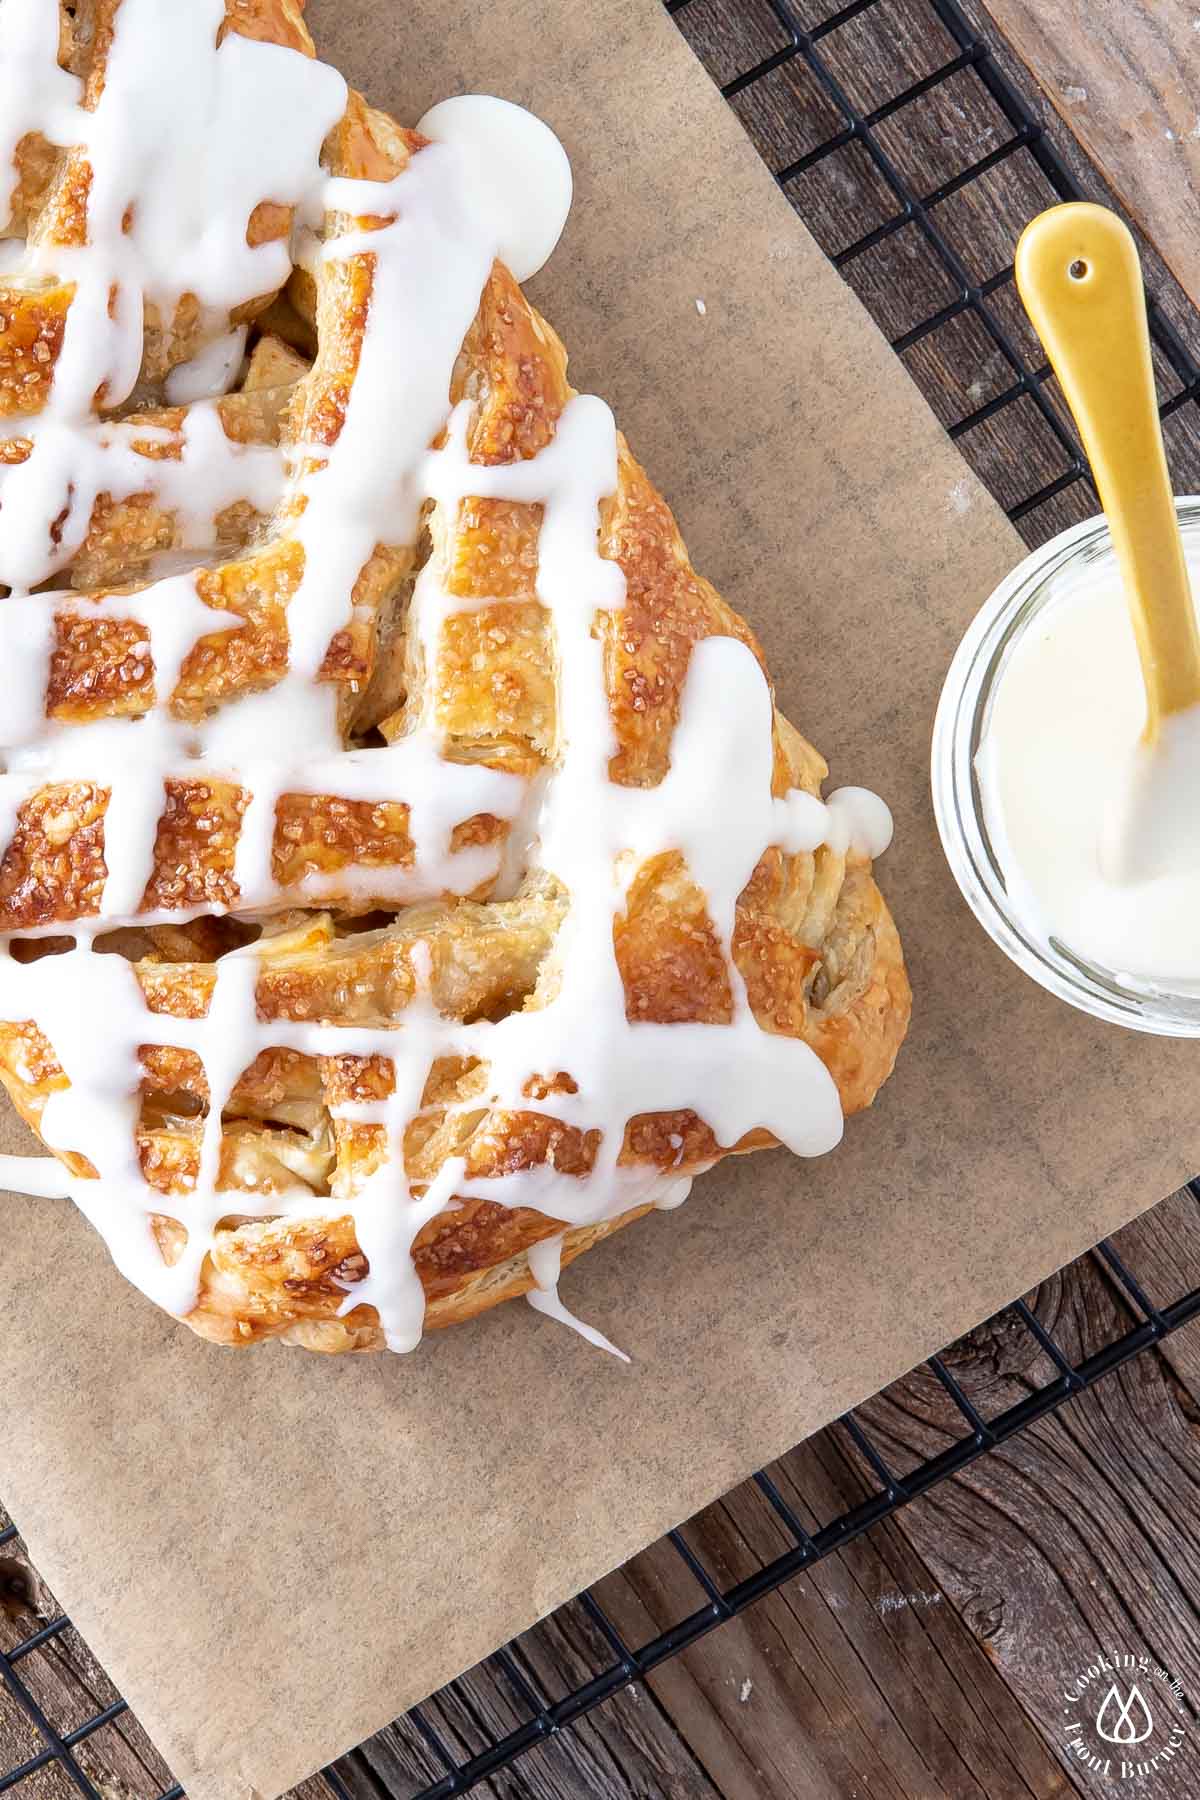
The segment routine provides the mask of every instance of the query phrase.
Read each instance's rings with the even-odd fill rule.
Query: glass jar
[[[1083,959],[1049,934],[1039,920],[1025,915],[1010,891],[998,856],[989,838],[975,760],[988,726],[990,708],[1014,648],[1031,625],[1085,569],[1102,578],[1115,570],[1115,554],[1106,521],[1098,516],[1066,530],[1029,555],[998,587],[973,620],[950,666],[936,716],[932,749],[932,790],[937,826],[948,862],[963,895],[983,927],[1020,969],[1060,998],[1094,1016],[1140,1031],[1182,1038],[1200,1037],[1200,985],[1177,984],[1169,989],[1153,981],[1114,972]],[[1184,497],[1175,502],[1189,560],[1200,555],[1200,497]]]

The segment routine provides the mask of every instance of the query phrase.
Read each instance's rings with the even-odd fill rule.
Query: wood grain
[[[116,1690],[77,1632],[70,1627],[16,1665],[39,1708],[60,1733],[68,1733],[120,1699]],[[105,1795],[133,1800],[160,1793],[170,1785],[170,1773],[135,1718],[126,1713],[80,1744],[77,1753],[80,1765]],[[20,1538],[0,1547],[0,1648],[10,1650],[60,1614],[60,1609],[30,1563]],[[42,1738],[28,1718],[6,1693],[0,1701],[0,1773],[13,1768],[42,1749]],[[57,1800],[75,1792],[61,1768],[51,1764],[26,1779],[18,1788],[23,1800]],[[0,1512],[0,1526],[8,1523]]]
[[[721,1793],[652,1693],[640,1686],[623,1690],[597,1712],[522,1757],[518,1763],[474,1790],[497,1800],[685,1800],[721,1800]],[[492,1658],[445,1689],[421,1710],[425,1723],[434,1727],[452,1754],[463,1759],[530,1716],[515,1694],[511,1680]],[[597,1632],[578,1605],[573,1603],[524,1636],[510,1654],[519,1678],[556,1695],[586,1680],[610,1658]],[[380,1788],[390,1797],[410,1794],[416,1778],[426,1782],[443,1769],[411,1718],[397,1721],[336,1767],[356,1800],[378,1800]]]
[[[1179,0],[986,0],[987,9],[1088,153],[1099,165],[1123,202],[1153,238],[1184,288],[1200,300],[1200,238],[1195,227],[1200,203],[1200,35],[1195,28],[1196,8]]]
[[[1123,1784],[1123,1792],[1190,1798],[1200,1791],[1200,1747],[1194,1724],[1200,1689],[1200,1619],[1198,1613],[1197,1489],[1200,1476],[1196,1398],[1180,1376],[1200,1376],[1200,1354],[1194,1330],[1129,1363],[1050,1419],[1027,1431],[904,1514],[899,1527],[960,1615],[983,1641],[1003,1678],[1084,1793],[1100,1795],[1109,1789],[1066,1759],[1059,1733],[1062,1684],[1097,1648],[1148,1652],[1178,1675],[1191,1699],[1193,1736],[1189,1761],[1177,1771]],[[1066,1270],[1037,1294],[1036,1311],[1068,1356],[1077,1357],[1118,1336],[1131,1323],[1115,1288],[1093,1262]],[[1045,1376],[1028,1338],[1002,1323],[975,1332],[948,1353],[951,1366],[985,1416],[1013,1403]],[[1200,1212],[1192,1195],[1176,1196],[1119,1236],[1132,1267],[1152,1288],[1164,1273],[1188,1287],[1200,1283]],[[886,1391],[861,1414],[874,1441],[897,1460],[934,1451],[950,1421],[946,1396],[927,1370]]]
[[[1012,385],[1022,366],[1033,371],[1045,363],[1010,280],[1016,239],[1027,220],[1059,198],[1028,146],[1017,145],[986,171],[932,206],[928,216],[950,245],[967,281],[1002,281],[986,304],[995,332],[972,310],[939,327],[902,355],[904,363],[942,423],[956,430]],[[975,74],[963,69],[905,106],[876,128],[876,141],[917,198],[927,198],[1009,144],[1013,129]],[[863,114],[954,62],[958,47],[925,0],[881,0],[820,40],[817,51],[823,70]],[[850,143],[786,179],[785,190],[822,247],[835,258],[899,214],[901,203],[862,144]],[[952,300],[959,286],[915,221],[842,265],[842,273],[889,338],[893,340]],[[795,58],[743,91],[732,103],[770,167],[782,172],[832,138],[845,120],[802,58]],[[972,468],[1005,505],[1015,506],[1064,472],[1069,460],[1030,398],[1025,397],[960,435],[957,445]],[[677,19],[718,80],[729,80],[787,42],[764,0],[693,0]],[[1089,198],[1116,205],[1120,197],[1103,170],[1086,161],[1019,59],[995,32],[980,0],[963,0],[967,13],[1053,134],[1057,146]],[[1194,308],[1133,214],[1148,283],[1168,318],[1195,350],[1200,344]],[[1098,510],[1094,488],[1084,479],[1017,522],[1031,546]],[[1165,435],[1176,491],[1200,491],[1200,414],[1192,403],[1171,418]],[[1179,392],[1180,380],[1157,350],[1154,362],[1163,400]],[[833,10],[830,0],[802,0],[801,23],[817,26]],[[1043,390],[1065,422],[1066,413],[1053,380]],[[1031,12],[1053,15],[1045,0],[1027,0]]]
[[[654,1675],[651,1687],[730,1800],[839,1800],[855,1792],[916,1800],[1016,1800],[1073,1793],[978,1641],[949,1604],[935,1575],[892,1522],[800,1578]],[[744,1485],[692,1523],[687,1536],[710,1569],[724,1580],[747,1574],[784,1547],[785,1539],[755,1489]],[[680,1567],[657,1545],[603,1585],[602,1596],[612,1615],[636,1638],[664,1623],[687,1603]],[[858,1496],[855,1476],[833,1433],[824,1432],[794,1453],[775,1471],[782,1492],[806,1514],[826,1519]]]
[[[605,1797],[715,1792],[730,1800],[843,1800],[860,1793],[914,1800],[1046,1800],[1104,1792],[1067,1760],[1057,1734],[1060,1683],[1099,1646],[1151,1650],[1200,1694],[1200,1640],[1195,1607],[1200,1335],[1192,1329],[1113,1375],[1085,1396],[662,1667],[649,1681],[655,1705],[653,1756],[628,1748],[628,1692],[589,1720],[590,1743],[608,1751],[569,1762],[567,1792]],[[976,1405],[990,1417],[1045,1382],[1053,1368],[1011,1313],[980,1328],[947,1352],[947,1362]],[[640,1644],[696,1607],[702,1595],[666,1540],[602,1582],[596,1595],[629,1643]],[[757,1570],[790,1541],[755,1487],[747,1483],[688,1525],[684,1537],[716,1581],[726,1584]],[[920,1370],[873,1401],[860,1414],[897,1473],[908,1471],[962,1429],[958,1414],[931,1372]],[[1091,1259],[1064,1271],[1032,1298],[1038,1316],[1069,1355],[1082,1356],[1119,1336],[1132,1322],[1108,1275]],[[1183,1193],[1129,1227],[1118,1246],[1152,1296],[1164,1300],[1200,1283],[1200,1207]],[[780,1489],[810,1528],[830,1520],[864,1494],[862,1464],[835,1427],[794,1450],[773,1472]],[[596,1670],[605,1657],[577,1608],[569,1608],[522,1640],[521,1651],[548,1687]],[[495,1670],[475,1670],[425,1709],[449,1737],[466,1716],[503,1728],[512,1714],[497,1710]],[[350,1760],[357,1780],[365,1763],[390,1794],[420,1739],[402,1722]],[[494,1791],[560,1795],[566,1740],[517,1768],[527,1786]],[[1126,1791],[1189,1800],[1200,1791],[1200,1730],[1193,1764]],[[665,1754],[664,1722],[678,1733],[687,1757]]]

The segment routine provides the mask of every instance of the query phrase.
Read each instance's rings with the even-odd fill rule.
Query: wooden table
[[[1017,1800],[1114,1792],[1068,1761],[1060,1735],[1062,1681],[1100,1648],[1151,1649],[1200,1700],[1200,1331],[1175,1337],[709,1637],[477,1792],[505,1796],[696,1800]],[[1161,301],[1192,347],[1200,350],[1200,322],[1180,281],[1200,293],[1200,18],[1178,0],[986,0],[1016,51],[1001,50],[1093,195],[1120,194],[1143,229],[1147,264]],[[854,102],[867,111],[946,63],[954,49],[927,0],[876,0],[822,41],[822,51]],[[999,146],[1000,122],[967,70],[879,128],[892,155],[930,192]],[[1032,161],[1014,157],[941,203],[972,251],[976,281],[1005,268],[1021,223],[1053,198]],[[973,322],[963,316],[904,353],[909,370],[947,426],[975,416],[1012,378]],[[788,184],[799,209],[831,255],[883,221],[885,197],[866,157],[852,144]],[[1057,448],[1032,409],[1018,404],[962,433],[962,452],[1003,501],[1012,506],[1053,475]],[[797,160],[840,124],[825,98],[791,65],[735,103],[773,168]],[[891,338],[940,305],[939,279],[906,228],[844,271]],[[937,1450],[958,1424],[948,1399],[926,1369],[893,1386],[861,1412],[899,1472]],[[597,1597],[630,1640],[642,1641],[693,1607],[677,1554],[664,1542],[603,1582]],[[1200,1286],[1200,1212],[1186,1194],[1169,1199],[1121,1235],[1121,1250],[1167,1296]],[[694,0],[681,19],[719,80],[745,69],[779,43],[770,0]],[[1119,1335],[1118,1302],[1099,1265],[1085,1259],[1043,1287],[1030,1303],[1071,1355]],[[707,1566],[728,1584],[782,1549],[753,1490],[737,1490],[686,1528]],[[980,1408],[991,1415],[1028,1391],[1030,1339],[993,1322],[948,1350],[947,1362]],[[64,1731],[117,1697],[83,1644],[68,1631],[25,1672]],[[775,1476],[800,1515],[828,1518],[861,1496],[858,1479],[834,1435],[823,1432],[787,1456]],[[338,1765],[354,1800],[399,1800],[430,1777],[421,1737],[402,1720]],[[170,1777],[127,1715],[94,1735],[78,1754],[102,1792],[139,1799],[159,1793]],[[438,1695],[429,1712],[460,1755],[511,1722],[493,1677],[481,1668]],[[528,1659],[554,1692],[593,1673],[576,1610],[568,1607],[522,1640]],[[22,1554],[0,1550],[0,1644],[21,1640],[55,1609]],[[1177,488],[1200,490],[1200,435],[1192,403],[1174,416],[1167,436]],[[1096,509],[1082,482],[1021,522],[1031,542]],[[1123,1795],[1200,1796],[1200,1746],[1183,1772],[1120,1785]],[[26,1721],[0,1698],[0,1773],[37,1747]],[[25,1800],[69,1794],[62,1772],[48,1768],[18,1790]],[[994,298],[1011,331],[1035,354],[1010,286]],[[808,25],[829,16],[833,0],[797,0]],[[973,21],[995,41],[995,24],[970,0]],[[330,1785],[316,1777],[299,1792],[324,1800]],[[1103,176],[1063,128],[1075,127]]]

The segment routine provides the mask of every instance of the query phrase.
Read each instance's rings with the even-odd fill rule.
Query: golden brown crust
[[[408,803],[289,793],[278,802],[271,862],[281,909],[301,906],[314,876],[332,893],[330,912],[279,911],[260,938],[256,1004],[260,1021],[394,1028],[419,994],[446,1017],[470,1023],[544,1005],[556,987],[555,944],[568,899],[552,878],[528,874],[511,898],[437,895],[377,919],[363,870],[415,871]],[[342,1308],[369,1270],[352,1225],[353,1198],[387,1153],[381,1125],[343,1110],[384,1101],[395,1085],[389,1058],[269,1047],[244,1071],[223,1111],[220,1182],[230,1207],[203,1268],[193,1330],[227,1345],[274,1337],[323,1351],[376,1349],[383,1339],[372,1307]],[[424,713],[444,732],[450,758],[533,776],[553,765],[560,742],[553,623],[536,590],[542,507],[477,497],[426,512],[427,551],[447,592],[465,602],[441,630],[432,669],[409,622],[413,549],[379,544],[363,569],[320,671],[342,691],[348,727],[397,739]],[[830,1071],[847,1113],[868,1105],[890,1071],[909,1019],[909,990],[897,933],[865,859],[824,848],[809,854],[767,849],[737,902],[732,958],[760,1026],[809,1044]],[[616,493],[602,508],[599,548],[624,574],[624,607],[597,618],[615,747],[608,774],[620,786],[651,787],[665,777],[692,649],[707,636],[735,637],[763,661],[751,630],[692,568],[671,512],[621,438]],[[342,431],[371,303],[374,260],[366,249],[336,262],[317,304],[312,280],[297,270],[285,296],[264,296],[244,382],[218,409],[233,444],[302,443],[317,462]],[[183,917],[115,932],[111,946],[131,958],[147,1007],[137,1144],[143,1175],[163,1201],[153,1227],[168,1262],[183,1242],[169,1205],[196,1180],[208,1085],[196,1054],[154,1042],[155,1018],[203,1019],[213,998],[217,957],[251,935],[231,920]],[[600,1132],[543,1110],[551,1096],[578,1092],[570,1069],[545,1068],[526,1082],[521,1109],[492,1107],[483,1065],[468,1056],[440,1058],[403,1138],[406,1174],[419,1198],[450,1156],[461,1156],[467,1183],[537,1168],[583,1179],[601,1151]],[[197,578],[202,599],[242,621],[203,636],[184,660],[171,705],[184,720],[274,683],[288,666],[288,608],[304,570],[287,505],[269,525],[244,507],[222,523],[216,561]],[[551,442],[570,394],[563,345],[497,263],[455,366],[448,402],[469,401],[468,452],[481,468],[531,458]],[[735,1016],[734,981],[702,891],[674,851],[637,869],[612,934],[630,1022],[726,1024]],[[537,1210],[462,1196],[421,1230],[413,1247],[431,1328],[454,1323],[531,1287],[528,1249],[561,1232],[564,1263],[648,1210],[641,1202],[606,1223],[573,1228]],[[0,928],[9,932],[69,926],[99,911],[108,789],[77,781],[46,786],[24,803],[0,865]],[[247,796],[234,780],[168,782],[142,914],[236,908],[235,853]],[[60,721],[140,713],[159,702],[140,624],[111,607],[90,619],[83,601],[59,617],[45,710]],[[84,597],[129,594],[151,579],[153,556],[177,546],[176,520],[148,491],[117,502],[101,494],[68,577]],[[51,284],[20,293],[0,288],[0,415],[37,410],[49,389],[73,290]],[[618,1162],[629,1178],[696,1174],[720,1158],[773,1143],[764,1129],[722,1145],[703,1116],[687,1108],[629,1119]],[[13,223],[69,243],[85,228],[89,171],[77,152],[52,152],[40,140],[17,147],[21,185]],[[179,458],[185,416],[162,401],[161,376],[193,348],[198,322],[182,304],[171,320],[150,320],[139,417],[152,429],[133,449],[149,459]],[[353,96],[324,153],[334,171],[381,182],[404,167],[426,142]],[[66,1083],[53,1047],[31,1021],[0,1023],[0,1078],[35,1131],[49,1095]],[[228,0],[223,28],[313,52],[297,0]],[[64,17],[62,58],[98,93],[113,0],[92,0]],[[773,791],[819,791],[826,769],[818,753],[776,714]],[[312,1216],[243,1217],[237,1195],[294,1192],[312,1191]],[[454,848],[502,843],[509,826],[488,812],[456,822]],[[255,241],[288,230],[283,210],[264,208],[249,223]],[[44,937],[16,947],[23,958],[54,953],[63,941]],[[29,448],[9,437],[0,456],[18,462]],[[83,1157],[64,1155],[76,1175],[91,1173]]]
[[[280,1231],[277,1241],[254,1247],[257,1253],[231,1247],[229,1264],[209,1267],[200,1305],[186,1321],[198,1334],[218,1344],[240,1347],[274,1336],[283,1342],[326,1353],[367,1352],[385,1348],[372,1306],[359,1306],[340,1318],[335,1315],[347,1294],[333,1279],[361,1278],[363,1268],[343,1219],[320,1226],[310,1245],[303,1240],[303,1228]],[[455,1278],[453,1289],[439,1293],[436,1278],[427,1275],[428,1258],[417,1257],[427,1295],[426,1329],[438,1329],[464,1322],[502,1302],[523,1295],[536,1285],[528,1265],[528,1246],[557,1231],[541,1214],[532,1215],[539,1228],[519,1232],[506,1223],[504,1236],[525,1237],[519,1246],[497,1258],[497,1241],[488,1240],[487,1261]],[[643,1205],[602,1224],[571,1228],[563,1235],[562,1266],[652,1209]],[[259,1287],[257,1278],[265,1265],[273,1278]],[[254,1278],[247,1273],[247,1263],[255,1269]]]

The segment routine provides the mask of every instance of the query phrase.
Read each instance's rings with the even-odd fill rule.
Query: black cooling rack
[[[1013,225],[1056,199],[1110,198],[1066,134],[1052,131],[1016,84],[1003,46],[989,43],[958,0],[854,0],[831,14],[824,0],[667,0],[668,9],[714,71],[785,191],[869,307],[964,452],[1031,543],[1096,509],[1088,473],[1056,389],[1014,301],[1011,260]],[[669,1538],[695,1591],[695,1605],[647,1641],[630,1643],[592,1593],[571,1603],[573,1642],[588,1672],[557,1684],[518,1641],[497,1652],[486,1667],[497,1701],[485,1712],[449,1688],[396,1723],[408,1750],[411,1800],[447,1800],[492,1777],[749,1606],[1200,1315],[1200,1289],[1156,1305],[1114,1244],[1093,1250],[1121,1304],[1124,1329],[1085,1355],[1068,1355],[1024,1299],[1001,1315],[1006,1331],[1030,1338],[1044,1379],[1009,1409],[985,1418],[939,1356],[926,1365],[948,1396],[959,1427],[937,1454],[902,1474],[895,1472],[853,1412],[832,1426],[860,1477],[864,1497],[834,1518],[805,1521],[767,1470],[752,1478],[788,1547],[731,1585],[717,1581],[680,1530]],[[131,1727],[126,1703],[95,1674],[93,1704],[69,1720],[56,1719],[38,1666],[74,1629],[47,1599],[40,1628],[0,1654],[0,1678],[29,1725],[29,1754],[0,1775],[0,1794],[28,1783],[24,1793],[79,1791],[88,1800],[105,1800],[88,1771],[88,1743],[108,1728]],[[1175,478],[1200,488],[1200,366],[1189,345],[1200,340],[1196,314],[1151,256],[1151,327]],[[381,1791],[367,1747],[323,1773],[339,1800]],[[926,70],[911,65],[913,44],[943,43],[945,55]],[[0,1529],[0,1602],[4,1597],[7,1547],[21,1546],[16,1526]],[[182,1790],[165,1776],[144,1786],[147,1799],[180,1800]],[[737,45],[750,48],[741,68],[722,67]],[[885,92],[863,93],[864,69]]]

